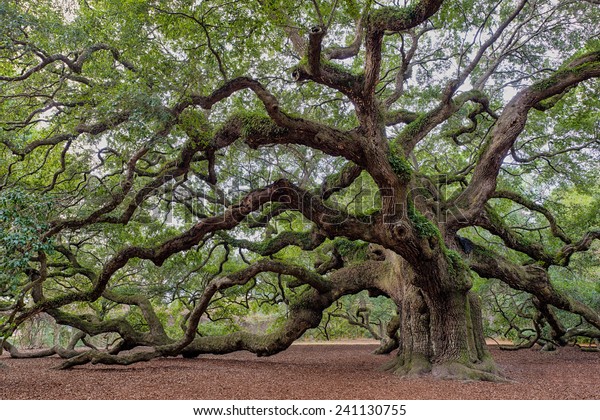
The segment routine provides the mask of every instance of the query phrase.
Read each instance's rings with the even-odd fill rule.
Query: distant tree
[[[283,350],[322,320],[323,311],[342,297],[363,291],[392,298],[398,309],[399,354],[388,368],[398,374],[493,380],[500,378],[485,345],[479,298],[471,290],[474,278],[493,278],[532,296],[536,309],[551,327],[555,342],[564,344],[577,335],[599,336],[599,313],[553,284],[553,269],[567,266],[599,238],[597,180],[600,160],[598,110],[600,63],[599,10],[594,1],[474,1],[255,0],[246,2],[167,0],[8,1],[0,4],[0,245],[2,334],[7,340],[23,322],[41,311],[89,336],[112,333],[120,339],[107,351],[64,352],[64,368],[85,363],[129,364],[158,357],[248,350],[264,357]],[[251,311],[266,311],[269,304],[283,316],[263,334],[244,331],[237,323]],[[562,190],[581,187],[591,199],[579,207],[587,212],[576,224],[562,225],[571,211],[559,198]],[[581,316],[585,327],[573,332],[555,316],[556,309]],[[121,353],[143,345],[151,349]]]

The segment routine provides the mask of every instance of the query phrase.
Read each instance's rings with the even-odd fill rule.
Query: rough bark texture
[[[402,289],[394,297],[401,309],[400,313],[399,350],[397,358],[388,364],[385,368],[397,374],[408,376],[419,376],[431,373],[437,377],[460,379],[502,380],[485,346],[480,306],[475,295],[469,293],[469,285],[462,277],[469,275],[464,268],[456,266],[447,271],[446,284],[464,284],[462,290],[437,288],[440,283],[439,278],[425,278],[424,274],[436,275],[425,268],[419,276],[397,255],[389,251],[385,255],[393,262],[390,277],[398,279]]]

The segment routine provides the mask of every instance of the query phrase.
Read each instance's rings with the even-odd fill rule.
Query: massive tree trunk
[[[500,380],[501,378],[486,347],[483,332],[481,310],[478,297],[469,291],[471,284],[468,270],[444,255],[440,255],[436,264],[426,264],[417,271],[413,269],[396,254],[388,252],[386,257],[396,261],[391,275],[396,277],[399,288],[395,293],[388,293],[401,307],[399,351],[396,358],[386,365],[385,369],[404,376],[418,376],[431,373],[436,377],[458,379]]]

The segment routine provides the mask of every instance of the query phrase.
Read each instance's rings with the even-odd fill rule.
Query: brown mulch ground
[[[552,353],[529,350],[509,352],[492,347],[493,355],[503,373],[515,382],[509,383],[454,382],[430,379],[403,379],[377,370],[390,356],[379,356],[369,353],[377,346],[371,345],[294,345],[285,352],[269,358],[258,358],[246,352],[240,352],[224,356],[209,356],[188,360],[180,358],[161,359],[126,367],[98,366],[85,366],[66,371],[50,370],[60,362],[55,358],[28,360],[8,359],[5,354],[0,359],[5,368],[0,368],[0,399],[389,399],[393,400],[416,399],[600,399],[600,353],[583,352],[569,347]]]

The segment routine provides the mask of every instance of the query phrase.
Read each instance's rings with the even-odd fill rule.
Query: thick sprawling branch
[[[400,32],[414,27],[422,23],[432,16],[438,11],[444,0],[422,0],[405,7],[395,7],[389,6],[376,9],[371,12],[368,18],[367,26],[369,31],[387,31]]]
[[[231,207],[224,213],[220,215],[204,219],[185,232],[151,248],[135,247],[126,247],[111,258],[104,266],[102,271],[95,280],[92,289],[85,292],[76,292],[41,301],[28,310],[23,312],[18,318],[16,324],[19,324],[33,314],[57,308],[76,301],[94,301],[102,295],[110,279],[115,272],[126,265],[133,258],[140,258],[152,261],[159,266],[170,256],[180,251],[189,249],[198,243],[209,233],[217,231],[230,229],[238,225],[247,215],[256,210],[265,203],[282,197],[288,181],[283,180],[275,183],[270,186],[250,193],[236,205]]]
[[[57,345],[49,348],[32,351],[21,352],[17,347],[5,340],[2,340],[2,348],[10,353],[11,358],[20,359],[24,359],[41,358],[56,355],[66,359],[74,357],[82,353],[79,351],[74,350],[74,346],[69,345],[66,349]]]
[[[471,268],[479,275],[486,278],[495,278],[505,283],[514,289],[528,292],[537,298],[541,304],[547,304],[582,316],[593,326],[600,329],[600,315],[588,306],[570,297],[559,291],[551,284],[547,268],[536,264],[520,265],[513,263],[499,254],[474,244],[473,251],[469,255],[468,262]]]
[[[33,306],[19,315],[15,321],[16,326],[36,313],[52,310],[76,301],[94,301],[102,295],[114,273],[125,266],[131,259],[136,258],[152,261],[155,265],[160,265],[169,257],[179,252],[189,249],[200,242],[207,234],[218,231],[231,229],[238,225],[252,212],[269,202],[280,202],[289,209],[297,210],[314,223],[326,234],[334,236],[342,229],[347,237],[355,239],[375,240],[377,234],[359,219],[325,205],[319,197],[297,187],[286,180],[280,180],[267,187],[251,192],[236,205],[231,207],[227,211],[220,215],[204,219],[185,232],[151,248],[133,246],[124,248],[105,263],[103,269],[94,281],[93,288],[84,292],[75,292],[47,299],[42,299]]]
[[[340,66],[325,60],[320,60],[319,74],[313,74],[308,66],[301,63],[292,70],[292,76],[295,81],[300,82],[307,80],[311,80],[317,83],[327,86],[340,92],[347,96],[355,105],[361,103],[361,90],[363,82],[363,76],[354,74]]]
[[[411,111],[403,110],[393,111],[386,114],[385,118],[385,122],[386,126],[392,126],[403,123],[408,124],[413,122],[419,118],[419,114],[415,112]]]
[[[134,198],[120,216],[110,214],[122,204],[132,190],[138,162],[149,152],[149,147],[143,147],[134,153],[127,163],[127,169],[121,184],[121,190],[112,194],[111,200],[84,218],[77,219],[57,220],[51,223],[51,229],[44,235],[51,237],[61,231],[67,229],[74,230],[97,223],[127,224],[141,203],[158,188],[175,178],[187,172],[194,157],[193,155],[203,147],[191,139],[183,145],[179,157],[174,160],[172,165],[167,164],[163,172],[145,185],[136,193]]]
[[[41,58],[40,62],[35,66],[23,72],[17,76],[0,76],[0,81],[16,82],[26,80],[34,74],[39,72],[53,63],[58,62],[64,63],[73,73],[78,74],[82,72],[84,63],[89,60],[93,53],[104,50],[110,51],[114,59],[126,68],[135,72],[135,67],[130,63],[121,59],[120,52],[116,48],[106,44],[97,44],[89,47],[76,53],[77,59],[75,60],[70,59],[69,56],[74,54],[62,54],[44,55],[41,50],[27,43],[15,41],[16,44],[20,44],[29,49],[35,50],[37,55]]]
[[[382,40],[386,31],[401,32],[412,28],[422,23],[437,12],[443,2],[442,0],[423,0],[405,7],[384,7],[373,10],[367,18],[365,75],[363,90],[363,94],[367,103],[371,101],[373,97],[375,88],[380,76]]]
[[[133,187],[133,178],[137,172],[137,163],[149,151],[149,147],[143,147],[128,160],[126,177],[121,183],[122,187],[121,192],[112,195],[111,200],[86,217],[80,219],[56,221],[46,236],[51,236],[64,229],[76,229],[95,223],[127,224],[139,206],[147,197],[167,182],[187,173],[193,160],[198,152],[205,151],[208,156],[214,156],[215,151],[228,146],[241,137],[252,147],[274,144],[287,144],[292,143],[303,144],[323,151],[331,155],[341,155],[364,166],[364,156],[358,143],[351,133],[343,132],[313,121],[290,117],[280,111],[277,99],[258,82],[248,78],[237,78],[228,82],[208,96],[195,96],[174,106],[170,111],[173,116],[172,121],[156,136],[164,136],[182,112],[188,107],[194,105],[209,109],[216,103],[243,89],[249,89],[255,92],[265,105],[270,117],[235,115],[216,134],[212,142],[203,142],[191,137],[181,148],[178,158],[163,166],[161,174],[141,188],[120,216],[110,214],[121,205]],[[108,130],[110,126],[103,124],[101,130]],[[123,118],[128,118],[130,113],[125,113]]]
[[[162,323],[155,311],[148,297],[140,293],[138,294],[125,294],[109,290],[105,290],[102,295],[104,298],[117,303],[129,305],[134,305],[140,308],[142,314],[148,325],[150,334],[154,340],[168,342],[169,340]]]
[[[68,141],[72,140],[83,134],[99,135],[117,127],[130,119],[131,115],[131,111],[122,111],[110,117],[105,120],[90,124],[82,124],[75,126],[71,132],[54,135],[29,143],[23,147],[19,147],[7,142],[4,143],[15,155],[22,156],[29,154],[36,149],[45,146],[53,146]]]
[[[383,37],[386,31],[403,31],[417,26],[433,15],[442,4],[442,0],[423,0],[415,4],[404,8],[394,7],[384,7],[371,11],[364,24],[364,30],[366,38],[366,59],[364,69],[364,75],[354,75],[336,66],[321,62],[319,67],[314,64],[319,63],[316,53],[320,53],[320,42],[319,33],[310,36],[309,43],[308,66],[297,66],[292,75],[296,81],[311,80],[338,90],[350,98],[357,107],[360,114],[369,113],[375,118],[378,112],[373,107],[375,102],[374,97],[376,84],[378,83],[381,64],[381,49]],[[363,23],[361,19],[355,39],[350,47],[346,49],[335,49],[325,57],[335,59],[353,56],[360,47],[362,40]]]
[[[89,314],[81,315],[69,313],[60,309],[48,309],[46,312],[54,318],[58,324],[67,325],[78,329],[92,336],[110,332],[117,333],[127,343],[135,343],[135,345],[154,345],[158,343],[166,344],[172,341],[165,335],[155,335],[151,332],[142,332],[135,329],[128,320],[124,317],[103,320],[96,316]]]
[[[556,157],[560,155],[567,154],[573,152],[580,151],[595,145],[600,145],[600,139],[595,138],[588,141],[572,146],[552,151],[547,151],[531,154],[533,155],[525,156],[519,155],[515,147],[512,147],[510,151],[512,159],[516,162],[521,163],[530,163],[540,159],[550,162],[550,158]]]
[[[541,244],[537,243],[533,243],[518,235],[508,226],[503,221],[492,208],[487,207],[477,220],[476,225],[482,227],[491,233],[501,238],[507,247],[526,254],[536,261],[542,261],[547,265],[552,264],[554,260],[553,256],[547,252]]]
[[[316,77],[318,77],[320,74],[322,46],[322,42],[326,32],[325,28],[319,26],[315,26],[311,28],[309,35],[309,45],[307,54],[310,73]]]
[[[556,264],[558,265],[567,266],[569,263],[571,258],[575,253],[587,251],[591,248],[593,241],[600,240],[600,230],[595,229],[589,231],[585,233],[579,241],[565,245],[558,252],[556,258]]]
[[[363,169],[352,163],[348,163],[343,167],[339,173],[330,176],[326,178],[321,187],[321,196],[323,199],[327,199],[337,192],[350,186],[360,175]]]
[[[60,367],[67,368],[87,363],[120,364],[124,365],[152,359],[160,356],[182,354],[187,357],[193,357],[204,353],[223,354],[241,350],[249,351],[261,356],[267,356],[285,350],[308,329],[319,325],[323,311],[343,295],[355,294],[363,290],[379,290],[386,281],[390,268],[387,262],[367,261],[359,265],[340,269],[331,275],[328,280],[317,280],[318,275],[298,266],[292,266],[269,260],[262,260],[239,272],[213,280],[206,288],[197,303],[189,320],[185,336],[176,343],[164,346],[156,346],[151,350],[120,356],[94,351],[87,352],[64,362]],[[215,293],[235,285],[245,284],[258,273],[272,270],[294,276],[302,283],[312,283],[319,287],[302,294],[297,302],[291,304],[286,322],[274,333],[261,335],[244,332],[237,332],[222,336],[197,337],[195,332],[201,315],[203,314]]]
[[[362,44],[364,33],[364,26],[362,22],[363,20],[361,17],[356,23],[356,27],[355,36],[352,42],[348,45],[344,47],[334,47],[330,48],[325,51],[325,55],[326,59],[331,60],[333,59],[342,60],[350,58],[356,56],[360,50]]]
[[[198,96],[192,95],[189,101],[184,101],[175,106],[172,112],[179,113],[190,105],[195,105],[207,109],[238,91],[245,89],[251,89],[262,102],[272,122],[268,120],[261,120],[257,117],[233,116],[216,137],[214,147],[218,149],[228,145],[246,133],[245,140],[252,147],[273,144],[302,144],[322,151],[333,156],[343,156],[360,165],[364,165],[364,156],[358,142],[351,132],[344,132],[323,124],[314,121],[289,116],[281,110],[277,99],[273,94],[266,90],[262,84],[250,78],[240,77],[228,82],[208,96]],[[323,64],[321,77],[328,77],[328,66]]]
[[[563,68],[554,72],[551,76],[536,83],[518,93],[508,104],[500,116],[492,132],[491,137],[479,159],[475,168],[471,182],[464,192],[457,198],[455,203],[458,209],[453,215],[459,216],[449,222],[450,227],[464,225],[475,218],[496,189],[496,182],[502,162],[514,143],[525,127],[529,111],[537,104],[546,99],[550,98],[583,81],[591,78],[600,77],[600,52],[592,52],[573,60]]]
[[[600,230],[591,230],[585,233],[579,241],[573,242],[569,239],[563,247],[553,252],[544,248],[542,244],[536,243],[516,234],[496,213],[492,208],[487,207],[476,220],[475,225],[482,227],[491,233],[501,238],[505,245],[514,250],[524,253],[536,261],[543,263],[544,267],[549,267],[553,265],[564,266],[568,265],[573,254],[589,250],[594,240],[600,239]]]
[[[413,30],[407,32],[411,39],[411,44],[409,50],[405,52],[404,43],[404,38],[402,38],[402,44],[400,52],[401,53],[402,61],[400,67],[397,71],[394,82],[395,86],[394,90],[391,95],[386,98],[384,102],[385,107],[388,108],[392,106],[397,100],[401,98],[404,93],[404,83],[411,77],[413,64],[412,61],[418,48],[420,38],[427,32],[433,28],[429,27],[416,32]],[[388,124],[388,117],[386,117],[386,124]]]
[[[534,305],[539,311],[542,316],[546,319],[552,330],[552,338],[556,340],[561,344],[564,344],[566,340],[564,338],[567,332],[561,321],[560,321],[555,312],[554,309],[547,304],[540,302],[535,296],[532,300]],[[600,331],[597,332],[600,334]]]
[[[411,120],[399,134],[396,139],[398,147],[402,147],[404,154],[407,155],[414,150],[415,146],[430,132],[457,112],[466,103],[470,101],[481,105],[485,108],[488,108],[488,99],[485,95],[478,91],[468,91],[457,95],[454,99],[449,99],[430,111],[424,113],[418,114],[414,120],[412,120],[413,115],[407,114],[396,114],[397,117],[402,116],[408,121]]]
[[[237,239],[230,236],[223,232],[219,232],[218,236],[222,238],[230,245],[248,250],[263,256],[269,256],[274,254],[289,246],[296,246],[304,250],[313,250],[323,243],[326,238],[322,233],[317,230],[309,232],[296,232],[284,231],[274,237],[261,242],[256,242],[245,239]]]
[[[200,319],[206,310],[216,292],[229,288],[236,285],[242,285],[247,283],[258,274],[264,272],[272,272],[294,276],[298,281],[297,285],[304,284],[308,284],[314,288],[317,293],[325,293],[331,290],[331,284],[319,275],[300,266],[292,265],[270,260],[261,260],[246,268],[238,272],[212,280],[207,286],[198,300],[188,319],[188,324],[184,336],[178,342],[165,346],[159,348],[158,351],[164,355],[177,355],[190,344],[194,340]]]

